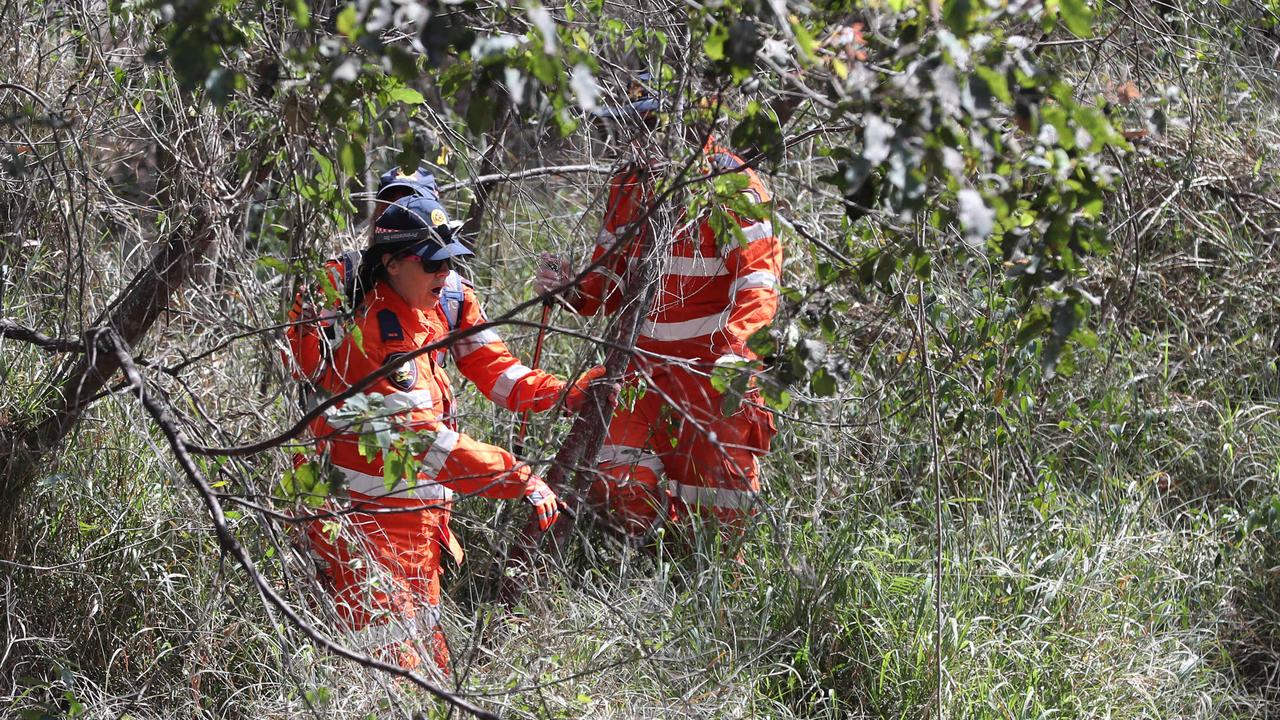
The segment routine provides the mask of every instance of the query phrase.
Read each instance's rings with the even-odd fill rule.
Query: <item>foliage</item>
[[[215,210],[217,243],[137,351],[152,391],[170,403],[190,440],[226,446],[271,435],[300,417],[274,338],[297,285],[313,282],[318,260],[358,241],[369,188],[384,167],[427,165],[455,189],[445,200],[459,218],[482,193],[468,181],[491,172],[602,164],[629,153],[625,127],[600,127],[589,111],[624,94],[634,69],[647,66],[670,109],[658,134],[673,196],[689,215],[768,217],[783,234],[788,260],[780,319],[752,340],[769,371],[759,378],[784,428],[767,463],[769,507],[742,547],[717,547],[713,533],[668,534],[656,556],[614,546],[601,531],[585,529],[550,576],[530,576],[526,604],[513,614],[494,607],[497,567],[525,510],[461,500],[456,516],[470,559],[447,577],[446,624],[455,644],[457,686],[510,717],[879,716],[1267,717],[1274,714],[1280,624],[1274,614],[1279,451],[1275,241],[1280,222],[1275,3],[913,2],[609,6],[592,0],[521,4],[185,0],[60,9],[29,1],[0,11],[17,40],[2,51],[0,176],[2,315],[61,338],[78,338],[114,305],[144,261],[202,207]],[[4,714],[21,716],[445,716],[427,697],[320,653],[271,613],[223,556],[164,442],[130,394],[109,391],[59,452],[42,462],[3,542]],[[202,458],[235,531],[271,582],[317,627],[336,628],[293,527],[338,487],[320,464],[292,463],[306,443],[291,440],[269,454]],[[600,222],[601,176],[557,171],[494,186],[474,272],[509,343],[527,353],[532,335],[508,310],[527,300],[532,259],[540,249],[582,255]],[[0,437],[47,412],[71,361],[0,336]],[[773,203],[743,202],[737,177],[701,168],[699,132],[710,128],[750,158],[776,191]],[[544,357],[557,372],[594,360],[603,324],[558,316]],[[369,452],[393,450],[387,480],[414,476],[409,457],[431,439],[402,433],[358,401]],[[503,444],[516,423],[463,388],[466,429]],[[566,421],[535,421],[529,445],[535,464],[553,453]],[[716,370],[730,407],[743,397],[751,366]]]

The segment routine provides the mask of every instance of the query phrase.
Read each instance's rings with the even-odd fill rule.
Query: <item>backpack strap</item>
[[[464,289],[464,279],[455,271],[451,271],[446,280],[445,285],[440,294],[440,307],[445,317],[449,332],[456,330],[460,325],[465,298]]]
[[[341,286],[345,305],[348,310],[352,309],[357,280],[358,271],[362,255],[359,250],[347,250],[339,258],[343,275]]]

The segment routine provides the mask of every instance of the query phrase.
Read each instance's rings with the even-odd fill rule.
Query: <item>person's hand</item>
[[[557,496],[543,480],[535,475],[531,476],[525,491],[524,499],[532,505],[534,515],[541,531],[545,532],[556,522],[560,513],[561,502]]]
[[[562,287],[568,283],[571,278],[568,269],[568,264],[565,258],[543,251],[539,256],[534,282],[535,291],[539,294],[544,294],[552,290]]]
[[[586,398],[587,392],[591,384],[605,374],[606,368],[602,365],[597,365],[584,372],[567,390],[564,400],[564,406],[570,413],[577,413],[581,408]]]

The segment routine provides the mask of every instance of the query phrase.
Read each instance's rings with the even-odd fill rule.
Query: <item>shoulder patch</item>
[[[384,308],[378,312],[377,317],[381,341],[404,340],[404,333],[399,319],[394,312],[388,308]]]
[[[415,359],[400,360],[409,354],[402,352],[388,355],[386,363],[401,363],[387,377],[388,381],[398,389],[406,391],[412,389],[416,384],[418,377],[417,365]]]

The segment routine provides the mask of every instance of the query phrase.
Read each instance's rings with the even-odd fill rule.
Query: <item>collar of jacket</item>
[[[424,344],[445,334],[441,326],[441,319],[436,304],[426,311],[412,307],[384,280],[380,280],[375,285],[364,303],[366,314],[374,314],[381,309],[389,309],[397,316],[407,339],[426,336],[412,344],[418,345]]]

